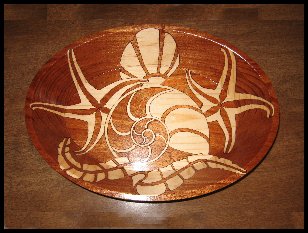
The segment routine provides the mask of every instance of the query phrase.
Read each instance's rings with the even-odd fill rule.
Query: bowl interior
[[[111,29],[83,39],[68,46],[53,56],[39,71],[30,86],[26,101],[25,109],[27,128],[35,146],[52,168],[71,181],[94,192],[113,197],[136,200],[153,201],[178,200],[209,193],[229,185],[251,171],[264,157],[275,139],[279,121],[279,112],[277,98],[269,79],[258,65],[245,54],[230,44],[206,33],[180,27],[160,25],[142,25],[138,26]]]

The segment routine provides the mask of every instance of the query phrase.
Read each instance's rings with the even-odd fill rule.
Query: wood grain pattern
[[[144,203],[123,203],[102,197],[98,200],[96,195],[76,188],[48,170],[43,161],[31,155],[27,157],[27,153],[37,153],[27,139],[26,134],[17,136],[14,132],[23,131],[18,125],[23,126],[23,120],[14,113],[18,108],[22,109],[24,97],[11,98],[15,89],[22,87],[24,94],[33,77],[44,61],[67,43],[61,28],[71,32],[69,36],[73,42],[84,33],[88,34],[102,29],[103,21],[95,20],[86,22],[76,21],[75,30],[71,30],[71,25],[70,21],[55,22],[48,21],[47,27],[41,27],[45,21],[22,22],[6,21],[6,31],[5,38],[15,38],[14,41],[6,40],[6,71],[5,78],[6,103],[15,103],[13,108],[7,111],[5,127],[10,127],[13,118],[16,126],[12,128],[15,139],[5,134],[8,147],[5,147],[5,185],[6,211],[5,222],[8,227],[14,227],[40,226],[44,227],[59,226],[76,227],[80,226],[103,227],[129,227],[133,226],[146,227],[152,226],[163,227],[183,227],[187,226],[204,227],[244,226],[249,227],[259,226],[280,227],[298,227],[301,222],[302,200],[301,178],[302,166],[300,161],[301,149],[301,118],[295,112],[301,112],[301,84],[296,88],[290,89],[301,82],[302,78],[300,71],[301,63],[300,49],[302,34],[300,29],[301,23],[298,12],[294,18],[288,13],[288,19],[294,21],[274,21],[259,21],[252,26],[248,23],[238,24],[232,34],[223,31],[227,25],[230,29],[235,28],[235,23],[231,20],[216,22],[208,22],[206,27],[196,24],[198,28],[227,39],[253,56],[267,72],[277,89],[278,96],[284,104],[281,106],[286,114],[281,117],[281,129],[274,147],[265,161],[254,173],[231,188],[204,198],[187,202],[150,206]],[[28,75],[27,81],[14,78],[15,74],[23,72],[24,61],[31,57],[38,57],[37,64],[31,68],[32,75]],[[40,37],[44,44],[45,51],[50,51],[48,55],[40,55],[41,45],[34,45],[31,41],[31,28],[35,29],[36,37]],[[296,141],[291,139],[289,133],[284,133],[288,117],[296,119],[293,127],[289,127],[298,136]],[[51,187],[55,184],[62,189],[48,194],[41,183],[49,173],[47,186]],[[62,195],[60,199],[59,193],[67,193],[68,189],[83,196],[83,204],[77,199]],[[32,50],[27,53],[17,47],[27,42]],[[69,212],[72,208],[91,211],[81,215]],[[282,55],[288,55],[291,59],[292,66],[282,66],[286,63]],[[243,215],[236,211],[241,220],[229,216],[234,216],[235,207],[243,209]],[[287,191],[289,177],[293,177],[292,188],[298,191]],[[22,147],[11,147],[13,141],[27,143]],[[225,209],[226,203],[229,207],[225,215],[216,211],[220,207]],[[12,164],[18,168],[13,174],[21,174],[17,177],[9,173]],[[47,42],[54,37],[59,41],[58,47]],[[233,192],[242,200],[241,204],[231,198]],[[271,6],[266,10],[273,12],[272,18],[279,7]],[[282,45],[292,40],[293,44],[292,50]],[[258,42],[258,35],[262,35],[262,42],[268,38],[268,44]],[[255,5],[260,14],[266,7],[259,5]],[[173,9],[171,6],[156,7],[164,14],[162,9]],[[266,59],[261,56],[262,48],[266,48]],[[16,151],[15,157],[11,157],[8,148]],[[285,166],[287,162],[291,164],[291,157],[296,170],[289,166]],[[190,209],[189,217],[180,210]],[[255,222],[248,221],[247,216],[254,216]],[[18,65],[19,69],[7,69],[14,64]],[[33,165],[43,168],[33,172]],[[13,55],[20,54],[18,59],[11,59]],[[104,213],[95,212],[100,210],[104,205]],[[292,79],[287,78],[287,73],[292,74]],[[134,217],[122,217],[129,213]],[[109,223],[103,220],[109,215]],[[37,201],[29,203],[30,197]],[[273,180],[269,188],[268,184],[269,179]],[[266,197],[257,194],[269,193]],[[240,36],[242,32],[247,32],[244,37]],[[285,201],[292,196],[292,202]],[[184,9],[188,7],[184,6],[176,9]],[[204,207],[200,206],[200,202],[204,202]],[[203,7],[204,12],[210,7]],[[270,213],[267,206],[272,206]],[[19,160],[18,154],[24,158]],[[22,194],[25,198],[17,198]],[[225,9],[220,6],[215,9]],[[288,82],[279,82],[280,79]],[[117,209],[122,210],[115,214]],[[277,19],[282,19],[279,14]],[[190,18],[190,23],[195,19]],[[13,81],[14,85],[8,86]],[[26,212],[31,209],[31,214]],[[205,19],[198,15],[199,19]],[[288,31],[293,33],[284,34]],[[27,148],[31,150],[26,152]],[[47,203],[43,205],[38,203]]]

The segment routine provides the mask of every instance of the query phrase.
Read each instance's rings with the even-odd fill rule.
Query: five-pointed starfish
[[[271,103],[261,98],[250,94],[238,93],[235,91],[236,81],[236,62],[235,57],[232,51],[228,48],[232,63],[229,80],[226,83],[226,79],[228,68],[228,58],[225,50],[222,47],[221,50],[224,54],[225,60],[225,65],[219,82],[217,86],[214,90],[202,87],[192,79],[190,71],[186,72],[187,81],[191,90],[202,103],[201,109],[209,122],[217,121],[224,133],[225,137],[225,141],[224,152],[226,152],[229,145],[228,153],[231,151],[235,143],[236,123],[235,115],[236,115],[251,109],[261,109],[267,112],[267,117],[274,114],[274,109]],[[260,102],[262,104],[257,104],[256,102]]]
[[[140,79],[120,80],[115,82],[99,90],[90,85],[84,76],[78,64],[73,50],[68,50],[67,53],[69,67],[71,75],[80,99],[80,103],[68,106],[58,105],[48,103],[36,102],[32,103],[30,106],[33,110],[40,109],[68,118],[78,119],[87,122],[88,126],[88,132],[87,139],[84,145],[80,150],[76,151],[79,154],[85,154],[95,146],[101,138],[103,136],[105,123],[109,112],[112,107],[123,94],[125,91],[134,86],[144,82],[145,81]]]

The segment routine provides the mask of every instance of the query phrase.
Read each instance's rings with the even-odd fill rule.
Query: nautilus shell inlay
[[[279,120],[278,102],[269,79],[257,64],[246,55],[231,45],[206,33],[178,27],[162,25],[143,25],[108,30],[74,43],[58,53],[42,67],[30,86],[25,107],[27,128],[34,144],[40,153],[53,168],[69,180],[94,192],[117,198],[147,201],[159,201],[183,199],[213,192],[235,182],[254,168],[267,153],[275,138]]]

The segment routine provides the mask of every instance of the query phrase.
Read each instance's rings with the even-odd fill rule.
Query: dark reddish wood
[[[120,79],[119,63],[124,49],[139,31],[146,28],[162,28],[172,35],[177,45],[177,51],[180,55],[180,65],[170,77],[165,80],[164,85],[174,88],[191,97],[201,109],[202,103],[192,92],[188,87],[185,75],[186,70],[190,69],[194,80],[205,88],[214,89],[219,81],[224,65],[224,58],[220,48],[227,47],[234,51],[237,64],[237,75],[236,92],[254,95],[269,101],[274,107],[275,112],[270,118],[266,118],[265,112],[257,109],[246,111],[236,116],[236,140],[234,147],[230,153],[224,153],[224,133],[216,121],[209,122],[209,138],[210,154],[218,157],[225,158],[245,169],[249,173],[264,157],[274,142],[277,133],[279,122],[279,107],[276,95],[270,80],[261,68],[243,52],[227,42],[206,33],[182,27],[163,25],[140,25],[134,26],[110,29],[80,40],[66,47],[51,58],[39,71],[30,86],[26,100],[25,107],[26,122],[29,134],[36,148],[52,168],[71,181],[89,190],[108,196],[124,199],[151,201],[179,200],[213,192],[233,183],[242,177],[234,173],[220,169],[205,169],[197,171],[194,176],[184,181],[182,185],[173,191],[169,190],[158,196],[143,196],[138,194],[133,186],[131,177],[126,175],[121,179],[113,180],[105,179],[101,182],[95,183],[82,180],[83,176],[77,179],[70,176],[60,168],[57,158],[59,143],[65,138],[71,137],[71,148],[76,150],[81,148],[87,138],[87,127],[86,123],[76,119],[66,118],[41,110],[34,110],[30,108],[30,103],[41,102],[65,106],[78,104],[80,100],[70,73],[67,57],[67,51],[73,48],[81,69],[88,82],[96,89],[100,89]],[[93,164],[104,163],[114,158],[103,139],[92,150],[84,155],[74,155],[83,163]],[[168,147],[164,155],[153,163],[149,163],[145,170],[154,170],[187,157],[189,153]],[[145,99],[154,94],[146,91],[141,91],[136,97],[141,107]],[[115,111],[114,120],[123,124],[123,129],[128,121],[122,113]],[[143,110],[133,105],[131,110],[142,117]],[[119,105],[123,112],[127,104],[124,100]],[[235,101],[228,106],[239,107],[240,103]],[[123,147],[127,140],[120,141],[114,142]],[[130,155],[131,160],[139,159],[140,155]],[[212,109],[209,115],[219,110]],[[117,140],[116,134],[109,137]],[[227,80],[230,75],[230,69],[227,73]],[[252,101],[251,104],[258,104],[258,101]],[[108,95],[105,104],[112,95]],[[249,99],[244,104],[250,104]],[[88,110],[94,113],[95,109]],[[232,62],[229,60],[229,68]],[[97,104],[97,108],[103,107]]]

